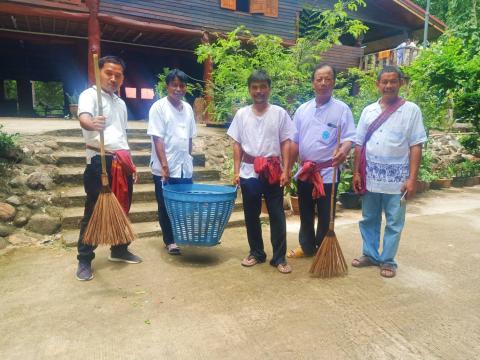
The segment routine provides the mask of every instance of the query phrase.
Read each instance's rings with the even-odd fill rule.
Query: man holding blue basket
[[[152,144],[150,165],[155,185],[155,190],[158,206],[158,216],[165,246],[170,255],[180,255],[180,249],[175,243],[171,224],[165,204],[163,192],[163,184],[191,184],[193,175],[192,138],[196,136],[196,126],[192,107],[182,99],[186,95],[187,74],[177,69],[173,69],[166,77],[167,96],[155,102],[152,106],[149,113],[148,135],[152,137]]]
[[[260,221],[261,204],[262,196],[265,197],[269,215],[273,254],[270,264],[278,269],[282,273],[291,273],[291,267],[285,260],[286,250],[286,221],[283,206],[283,187],[289,182],[291,168],[289,158],[290,141],[295,131],[294,125],[289,115],[283,108],[269,103],[269,98],[271,90],[271,79],[264,70],[255,70],[248,79],[248,89],[254,104],[242,108],[238,110],[227,133],[233,139],[234,175],[233,182],[241,187],[248,242],[250,247],[249,255],[241,261],[242,266],[250,267],[266,261]]]

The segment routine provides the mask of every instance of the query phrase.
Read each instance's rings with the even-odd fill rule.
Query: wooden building
[[[242,24],[255,33],[269,33],[282,37],[286,44],[295,42],[298,32],[298,18],[303,6],[307,3],[320,8],[330,8],[335,0],[325,0],[135,0],[1,0],[0,5],[0,83],[5,79],[17,80],[18,102],[18,114],[28,115],[33,113],[30,81],[61,81],[67,93],[81,92],[92,80],[91,53],[97,51],[104,55],[109,54],[121,56],[127,63],[126,79],[121,94],[130,110],[132,119],[144,118],[152,101],[152,90],[157,80],[156,76],[165,67],[176,67],[184,69],[192,78],[208,80],[213,65],[209,61],[198,65],[193,50],[203,41],[209,41],[214,32],[227,32]],[[351,15],[366,23],[371,29],[363,39],[345,39],[344,46],[335,46],[325,54],[324,59],[341,68],[357,66],[364,51],[372,52],[398,44],[408,34],[415,34],[423,29],[423,10],[408,0],[367,0],[368,6]],[[444,23],[431,17],[429,37],[437,37],[445,28]],[[3,87],[0,85],[0,114],[6,114]]]

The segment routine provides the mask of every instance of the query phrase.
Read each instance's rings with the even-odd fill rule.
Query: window
[[[126,98],[136,99],[137,97],[137,89],[135,88],[129,87],[125,87],[125,92]]]
[[[141,88],[141,99],[146,100],[150,100],[154,98],[154,90],[151,88]]]
[[[246,12],[253,14],[262,14],[269,17],[278,17],[278,0],[220,0],[220,7],[226,9],[237,11]]]

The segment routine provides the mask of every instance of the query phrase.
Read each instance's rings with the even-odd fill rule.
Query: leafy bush
[[[477,134],[473,134],[465,135],[460,137],[459,141],[464,148],[470,153],[472,154],[476,154],[480,152],[480,137],[478,133]]]
[[[345,169],[341,172],[340,177],[340,179],[338,187],[338,194],[352,192],[353,190],[352,182],[353,178],[353,174],[351,170],[349,169]]]
[[[162,73],[157,76],[159,80],[155,88],[157,94],[159,98],[166,96],[167,94],[165,79],[168,74],[172,69],[165,67],[167,68],[163,68],[163,73]],[[201,94],[203,93],[203,90],[200,84],[196,82],[195,83],[191,82],[188,82],[186,88],[186,94],[192,96],[193,96],[198,93]]]
[[[18,135],[19,134],[9,134],[3,131],[2,132],[3,125],[0,125],[0,158],[9,159],[11,158],[12,151],[13,151],[17,148],[17,144],[16,142]]]
[[[297,172],[299,168],[299,163],[297,162],[296,161],[292,168],[292,174],[292,178],[290,182],[284,189],[284,193],[289,195],[292,196],[297,196],[298,192],[298,185],[297,180],[293,178],[293,177]]]

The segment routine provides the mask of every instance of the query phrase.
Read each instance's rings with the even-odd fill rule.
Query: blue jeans
[[[363,218],[359,224],[360,230],[363,240],[363,255],[367,256],[373,260],[376,264],[390,264],[396,267],[397,265],[395,259],[404,225],[406,207],[400,203],[401,194],[386,194],[380,193],[368,192],[363,196],[362,203],[362,212]],[[382,215],[382,211],[384,211],[386,219],[383,242],[383,249],[381,254],[379,253]]]
[[[162,182],[162,177],[160,176],[153,175],[153,178],[155,186],[155,192],[157,201],[158,209],[158,217],[160,226],[162,230],[162,235],[165,245],[169,245],[174,243],[174,240],[172,227],[167,211],[165,204],[163,193]],[[168,180],[168,184],[172,185],[177,184],[193,184],[192,178],[174,178],[170,177]]]

